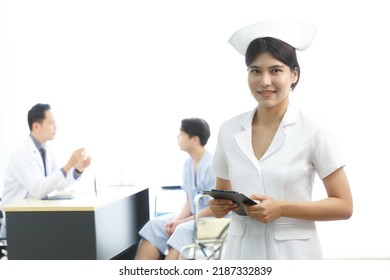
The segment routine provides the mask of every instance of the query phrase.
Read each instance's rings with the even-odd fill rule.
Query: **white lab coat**
[[[218,142],[213,162],[213,170],[216,176],[230,181],[233,189],[247,195],[256,194],[263,194],[279,200],[298,201],[311,201],[312,189],[316,174],[322,179],[344,165],[344,161],[331,134],[319,120],[308,116],[290,105],[289,106],[269,148],[260,160],[255,157],[252,146],[252,120],[257,109],[247,113],[239,115],[223,124],[219,133]],[[240,216],[233,213],[229,231],[225,259],[322,259],[322,252],[314,221],[309,221],[282,217],[266,225],[246,216]]]
[[[73,183],[76,181],[73,175],[73,170],[69,171],[66,177],[64,175],[61,170],[57,168],[50,146],[46,145],[46,164],[47,176],[45,178],[43,162],[39,151],[30,136],[11,154],[6,170],[4,188],[1,203],[1,208],[9,203],[21,200],[30,197],[43,198],[51,192],[55,190],[60,190]],[[2,228],[0,236],[4,235],[5,228]]]
[[[65,177],[61,170],[57,168],[52,151],[48,145],[45,146],[46,152],[46,166],[47,178],[45,175],[42,158],[30,135],[26,139],[11,155],[6,170],[4,184],[4,189],[1,201],[1,208],[9,203],[21,200],[30,197],[42,198],[55,190],[60,190],[68,186],[76,181],[73,175],[73,169],[71,169]],[[3,220],[3,225],[1,228],[0,237],[5,237],[5,220]]]
[[[24,142],[10,157],[6,171],[4,190],[2,199],[4,202],[17,201],[32,196],[37,198],[41,198],[53,191],[62,189],[76,181],[73,175],[73,170],[69,171],[66,177],[64,177],[63,173],[56,165],[54,157],[49,145],[46,145],[46,164],[47,176],[45,178],[43,162],[39,151],[30,136],[24,141]]]

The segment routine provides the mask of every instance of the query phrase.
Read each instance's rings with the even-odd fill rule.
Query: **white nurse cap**
[[[247,26],[235,32],[228,41],[237,51],[243,55],[245,55],[249,44],[254,40],[258,38],[271,37],[281,40],[295,48],[296,50],[303,51],[309,47],[314,37],[316,31],[316,27],[296,21],[286,20],[275,20],[271,21],[265,21]]]

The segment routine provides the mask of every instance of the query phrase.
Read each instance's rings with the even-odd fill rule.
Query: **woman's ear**
[[[292,84],[293,86],[296,82],[297,83],[299,76],[299,72],[297,67],[295,67],[292,71]]]

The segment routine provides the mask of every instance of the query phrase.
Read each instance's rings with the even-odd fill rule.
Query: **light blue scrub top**
[[[191,213],[194,214],[194,199],[197,194],[202,193],[202,191],[206,189],[208,190],[214,188],[215,184],[215,176],[211,169],[212,159],[212,155],[206,150],[199,163],[195,174],[194,169],[194,163],[192,158],[190,158],[184,163],[183,172],[183,185],[181,186],[188,196],[190,204]],[[209,205],[208,204],[209,198],[205,197],[200,199],[199,204],[199,211]]]

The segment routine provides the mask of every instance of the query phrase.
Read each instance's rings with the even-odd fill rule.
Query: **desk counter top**
[[[73,211],[94,211],[109,204],[127,197],[146,189],[146,187],[134,186],[111,186],[99,188],[99,193],[81,193],[75,192],[73,198],[69,199],[48,200],[44,200],[33,198],[29,198],[16,202],[7,204],[4,208],[5,212],[38,212]]]

